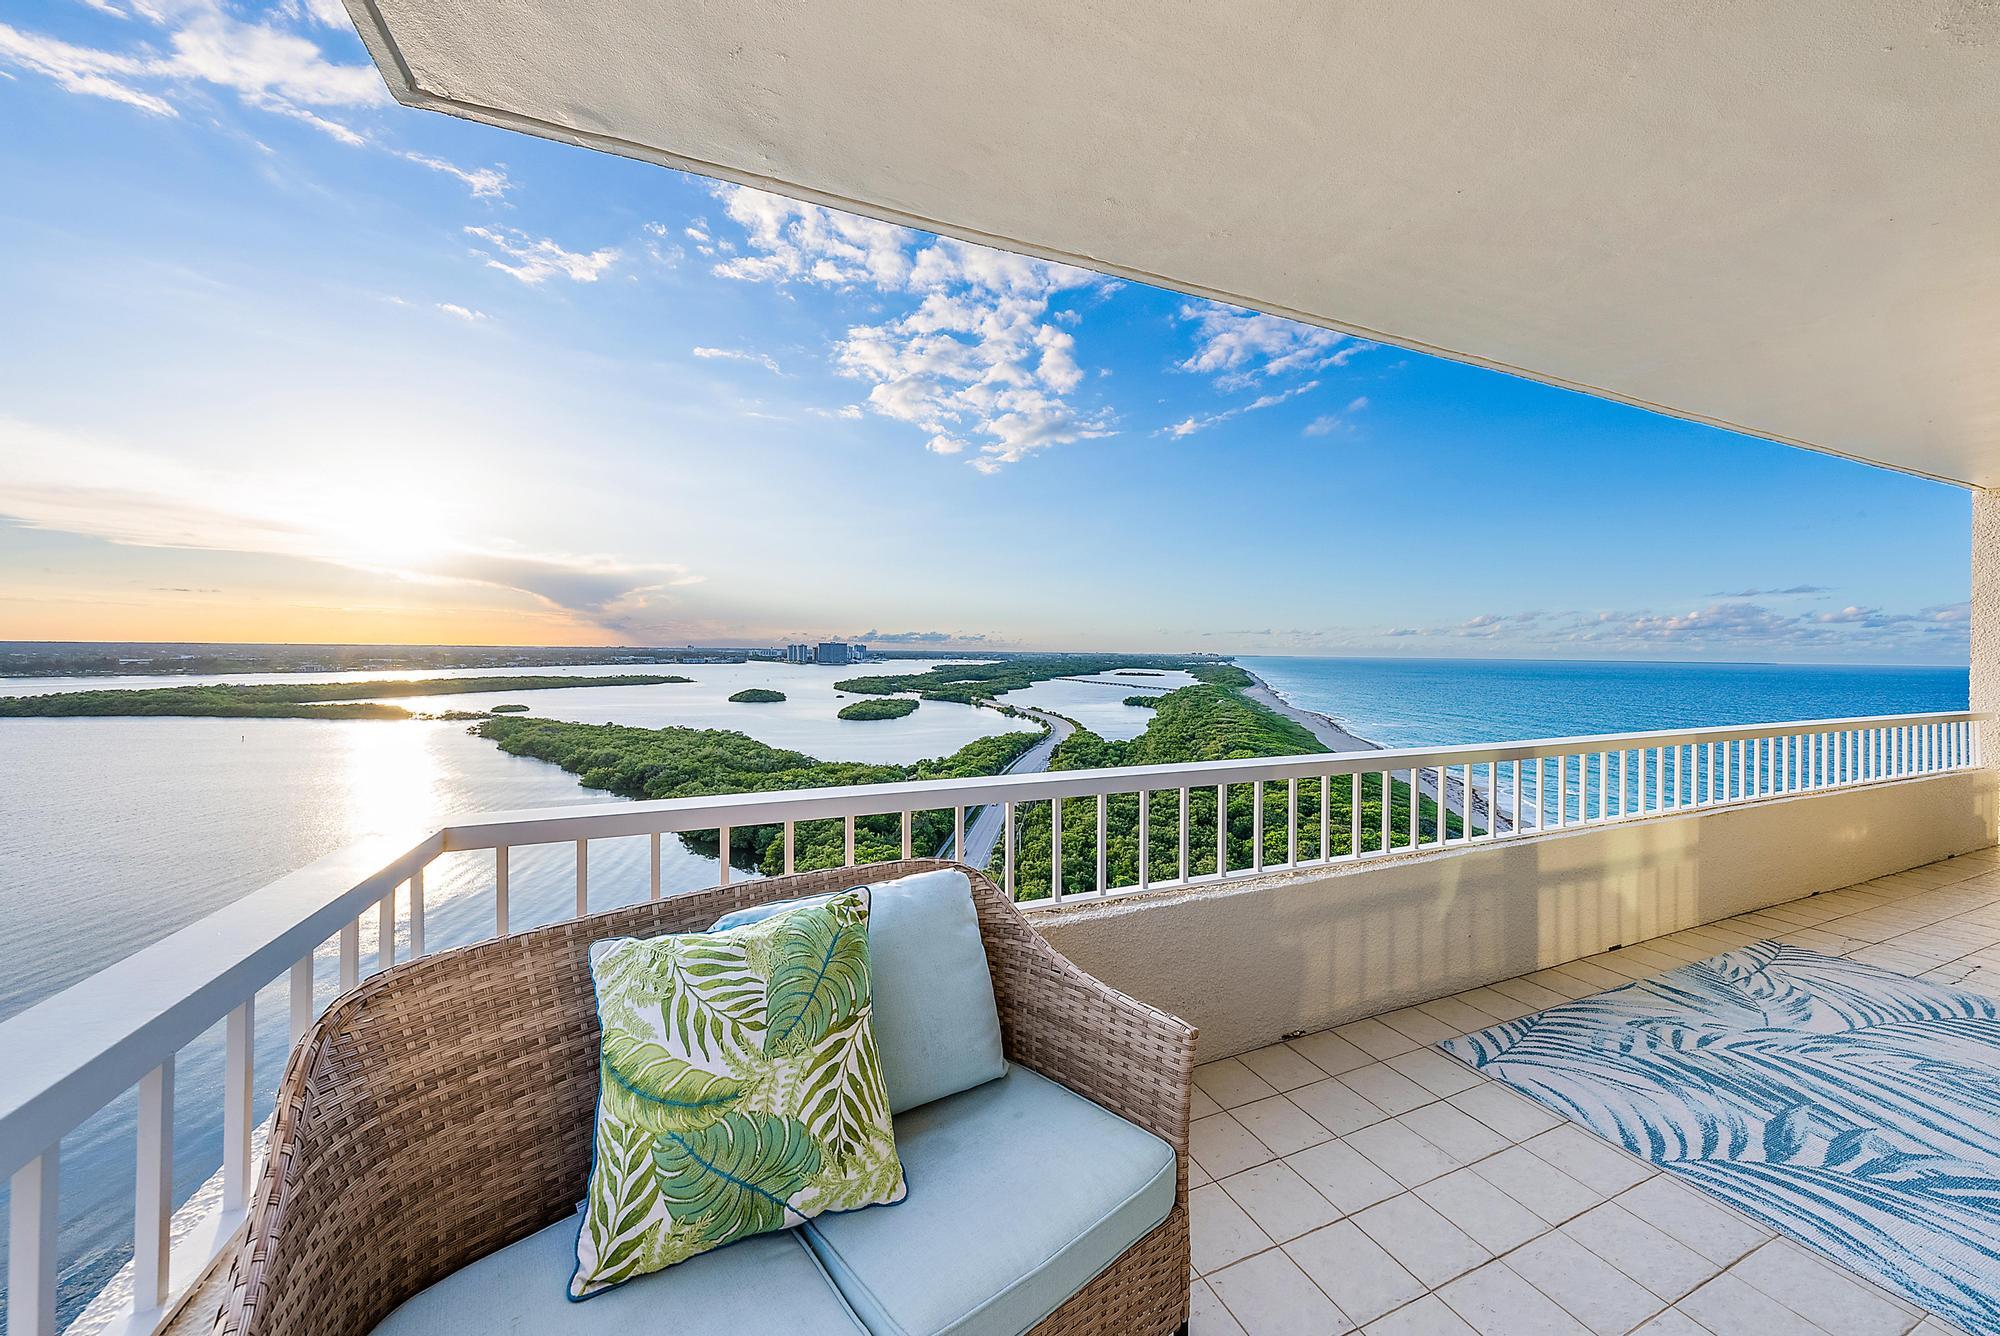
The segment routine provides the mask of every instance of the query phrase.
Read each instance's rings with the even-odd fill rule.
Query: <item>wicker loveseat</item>
[[[225,1336],[367,1336],[399,1305],[474,1263],[575,1215],[590,1164],[599,1039],[587,950],[596,939],[702,930],[729,911],[953,866],[929,859],[752,881],[634,905],[424,958],[381,973],[329,1007],[291,1057],[272,1128],[269,1157],[240,1240],[177,1317],[170,1330]],[[1174,1202],[1167,1216],[1030,1328],[1036,1333],[1110,1333],[1163,1336],[1186,1323],[1189,1285],[1187,1135],[1195,1033],[1187,1024],[1101,985],[1050,948],[990,880],[968,871],[1009,1064],[1038,1073],[1168,1143],[1176,1165]],[[963,1235],[977,1248],[983,1222],[967,1218]],[[544,1330],[540,1319],[505,1330]],[[551,1292],[568,1277],[546,1275]]]

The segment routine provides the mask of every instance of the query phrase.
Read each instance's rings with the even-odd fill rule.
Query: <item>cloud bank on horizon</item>
[[[0,148],[0,168],[25,185],[17,219],[0,219],[0,297],[36,335],[0,373],[0,585],[0,636],[184,627],[188,640],[255,625],[276,606],[325,639],[515,637],[678,643],[825,635],[908,646],[1224,648],[1237,651],[1962,659],[1966,653],[1963,498],[1945,488],[1739,439],[1250,311],[395,107],[336,0],[34,0],[0,20],[0,114],[25,130]],[[1749,460],[1719,489],[1717,459]]]

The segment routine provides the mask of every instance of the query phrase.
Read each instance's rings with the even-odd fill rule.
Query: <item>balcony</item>
[[[1938,932],[1955,933],[1967,971],[2000,934],[1977,923],[1999,895],[1994,772],[1982,763],[1980,714],[1945,713],[799,791],[472,816],[438,830],[384,834],[299,870],[0,1025],[0,1169],[10,1175],[9,1330],[53,1333],[62,1275],[56,1202],[66,1152],[137,1164],[131,1199],[92,1205],[130,1219],[134,1260],[85,1309],[75,1330],[155,1331],[217,1275],[210,1264],[244,1221],[283,1055],[330,1000],[383,968],[527,926],[660,896],[663,840],[775,827],[791,871],[808,822],[837,831],[845,864],[974,850],[983,811],[999,832],[994,874],[1049,942],[1104,982],[1197,1024],[1202,1062],[1192,1135],[1197,1310],[1340,1312],[1355,1325],[1400,1311],[1415,1322],[1441,1304],[1535,1305],[1541,1291],[1477,1266],[1499,1253],[1556,1269],[1605,1200],[1672,1233],[1690,1222],[1743,1245],[1735,1256],[1694,1248],[1708,1270],[1671,1296],[1645,1264],[1611,1256],[1601,1289],[1632,1306],[1638,1290],[1704,1321],[1804,1274],[1803,1255],[1659,1182],[1653,1172],[1423,1046],[1755,940],[1780,936],[1838,954],[1936,968]],[[1356,1224],[1379,1243],[1449,1196],[1463,1231],[1409,1235],[1368,1295],[1340,1292],[1313,1250],[1356,1247]],[[206,1107],[178,1121],[221,1136],[215,1179],[177,1212],[172,1194],[177,1069]],[[1524,1154],[1567,1174],[1592,1195],[1572,1212],[1506,1207],[1464,1171],[1539,1170]],[[1392,1121],[1417,1139],[1412,1157],[1353,1161],[1340,1139]],[[1315,1119],[1307,1089],[1342,1081],[1342,1113]],[[1871,1303],[1917,1321],[1901,1302],[1842,1279]],[[950,830],[941,849],[913,847],[924,828]],[[1603,1298],[1576,1277],[1575,1305]]]

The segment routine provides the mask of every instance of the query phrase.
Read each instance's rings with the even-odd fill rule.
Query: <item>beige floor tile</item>
[[[1922,1318],[1920,1311],[1810,1254],[1789,1240],[1778,1239],[1764,1245],[1730,1268],[1729,1274],[1746,1282],[1821,1327],[1840,1336],[1899,1336]]]
[[[1615,1198],[1620,1206],[1681,1244],[1720,1266],[1727,1266],[1773,1236],[1771,1231],[1663,1173],[1628,1190]]]
[[[1288,1157],[1286,1162],[1343,1213],[1356,1211],[1404,1191],[1403,1186],[1378,1166],[1342,1141],[1330,1141]]]
[[[1283,1156],[1329,1139],[1333,1134],[1306,1113],[1300,1106],[1284,1096],[1273,1097],[1240,1106],[1232,1111],[1232,1116],[1277,1155]]]
[[[1514,1143],[1483,1123],[1450,1104],[1439,1102],[1421,1107],[1401,1116],[1398,1120],[1425,1139],[1463,1163],[1468,1163],[1505,1149]]]
[[[1436,1018],[1457,1032],[1453,1037],[1487,1028],[1498,1022],[1500,1018],[1477,1008],[1458,998],[1444,998],[1417,1005],[1417,1009]]]
[[[1731,1274],[1725,1273],[1717,1276],[1675,1305],[1678,1310],[1712,1332],[1727,1336],[1827,1336],[1823,1329]]]
[[[1483,1336],[1578,1336],[1589,1331],[1545,1295],[1498,1260],[1494,1261],[1450,1283],[1437,1293],[1448,1306]]]
[[[1334,1033],[1362,1050],[1378,1061],[1402,1054],[1421,1046],[1419,1041],[1372,1018],[1337,1027]]]
[[[1448,1102],[1454,1107],[1476,1119],[1509,1140],[1519,1142],[1563,1123],[1561,1117],[1492,1080],[1483,1078],[1478,1084],[1450,1098]]]
[[[1430,1048],[1424,1048],[1388,1060],[1389,1067],[1419,1084],[1436,1097],[1447,1097],[1479,1084],[1483,1078],[1464,1063]]]
[[[1713,1336],[1707,1330],[1678,1310],[1668,1309],[1634,1330],[1631,1336]]]
[[[1379,1319],[1365,1328],[1364,1336],[1478,1336],[1475,1332],[1434,1295],[1427,1295]]]
[[[1375,1060],[1357,1047],[1330,1031],[1321,1031],[1288,1041],[1288,1045],[1329,1076],[1337,1076],[1345,1072],[1369,1065]]]
[[[1327,1079],[1289,1092],[1287,1098],[1333,1133],[1343,1135],[1388,1118],[1390,1114],[1360,1095],[1336,1078]]]
[[[1189,1336],[1245,1336],[1243,1330],[1205,1281],[1196,1280],[1192,1287],[1190,1301]]]
[[[1422,1184],[1460,1167],[1460,1162],[1401,1123],[1390,1121],[1364,1128],[1344,1138],[1345,1143],[1356,1150],[1407,1188]]]
[[[1205,1276],[1214,1271],[1272,1246],[1272,1242],[1218,1183],[1189,1191],[1189,1214],[1192,1263],[1197,1274]]]
[[[1574,977],[1585,983],[1593,985],[1593,993],[1623,986],[1631,981],[1629,976],[1594,964],[1586,960],[1579,960],[1564,963],[1555,967],[1557,971]]]
[[[1341,1221],[1286,1244],[1284,1250],[1351,1321],[1365,1324],[1423,1295],[1427,1288],[1350,1222]]]
[[[1234,1264],[1206,1278],[1214,1291],[1249,1336],[1334,1336],[1354,1330],[1353,1324],[1311,1279],[1282,1251],[1272,1250]]]
[[[1617,1268],[1558,1232],[1537,1238],[1508,1254],[1506,1265],[1599,1336],[1622,1336],[1663,1308],[1662,1300],[1620,1272]]]
[[[1220,1105],[1197,1086],[1190,1091],[1190,1120],[1196,1120],[1223,1111]]]
[[[1571,1000],[1565,995],[1524,978],[1496,982],[1490,986],[1492,990],[1539,1011]]]
[[[1203,1168],[1199,1162],[1190,1156],[1188,1165],[1189,1187],[1199,1187],[1213,1181],[1212,1176]]]
[[[1220,1185],[1269,1238],[1281,1243],[1336,1221],[1343,1214],[1286,1163],[1274,1162],[1245,1171],[1220,1181]]]
[[[1686,1295],[1721,1270],[1723,1265],[1699,1254],[1613,1202],[1606,1202],[1565,1225],[1561,1231],[1623,1272],[1668,1304]]]
[[[1241,1063],[1277,1091],[1287,1091],[1322,1080],[1326,1074],[1291,1046],[1281,1043],[1238,1056]]]
[[[1367,1100],[1391,1115],[1397,1115],[1434,1101],[1437,1097],[1406,1076],[1383,1063],[1377,1063],[1342,1074],[1336,1079]]]
[[[1228,1113],[1221,1113],[1192,1123],[1190,1127],[1190,1154],[1213,1177],[1222,1178],[1273,1158],[1272,1152]]]
[[[1414,1189],[1420,1198],[1491,1253],[1502,1254],[1548,1231],[1549,1224],[1469,1167],[1455,1171]]]
[[[1382,1022],[1420,1044],[1428,1045],[1457,1037],[1460,1031],[1416,1007],[1409,1007],[1379,1016]]]
[[[1653,1168],[1574,1125],[1565,1124],[1521,1143],[1533,1153],[1604,1196],[1614,1195],[1656,1173]]]
[[[1495,1016],[1500,1021],[1514,1020],[1540,1009],[1488,988],[1479,988],[1456,995],[1459,1000]]]
[[[1237,1058],[1228,1058],[1195,1067],[1194,1084],[1225,1110],[1279,1093]]]
[[[1405,1193],[1354,1214],[1349,1219],[1404,1268],[1432,1289],[1490,1259],[1491,1253],[1412,1193]]]
[[[1571,1177],[1523,1147],[1515,1147],[1472,1165],[1472,1170],[1553,1225],[1561,1223],[1590,1209],[1600,1202],[1604,1195]]]

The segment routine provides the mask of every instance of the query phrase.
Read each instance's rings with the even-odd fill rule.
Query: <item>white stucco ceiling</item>
[[[1510,0],[1227,0],[913,0],[856,5],[783,0],[347,0],[391,88],[401,100],[1340,328],[1790,442],[1952,480],[2000,486],[2000,0]]]

